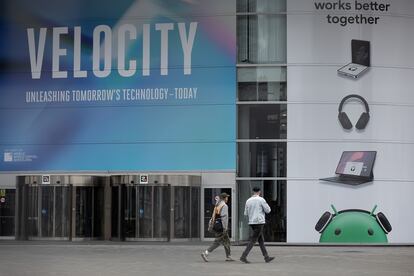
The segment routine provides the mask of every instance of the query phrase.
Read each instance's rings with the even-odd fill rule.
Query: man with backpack
[[[215,239],[212,245],[207,249],[201,253],[201,256],[205,262],[208,262],[208,256],[213,250],[217,248],[222,244],[224,247],[226,255],[226,261],[234,261],[231,256],[230,246],[230,242],[228,234],[228,208],[227,204],[229,196],[227,193],[221,193],[213,211],[213,215],[209,223],[208,231],[215,233]]]

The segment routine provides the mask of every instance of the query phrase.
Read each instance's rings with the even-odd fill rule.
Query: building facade
[[[410,119],[414,113],[414,99],[410,93],[414,66],[413,46],[414,6],[409,0],[375,1],[236,0],[216,1],[175,1],[124,0],[113,4],[54,1],[46,13],[42,5],[23,0],[6,3],[2,12],[3,60],[0,83],[0,147],[2,158],[0,165],[0,236],[4,239],[56,239],[71,240],[94,239],[135,241],[146,240],[207,240],[213,237],[206,229],[217,194],[230,193],[230,234],[233,241],[246,240],[250,232],[244,214],[244,204],[254,187],[259,187],[273,211],[266,216],[265,240],[269,242],[344,242],[347,224],[330,236],[329,229],[340,220],[342,214],[367,214],[366,219],[385,226],[386,240],[391,243],[412,243],[414,176],[409,168],[413,164],[414,136]],[[364,228],[351,243],[378,242],[377,235]],[[337,179],[332,182],[321,179],[336,175],[352,176],[351,184]],[[328,211],[331,215],[327,220],[322,215]]]

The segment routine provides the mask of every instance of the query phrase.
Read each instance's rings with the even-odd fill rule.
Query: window
[[[237,3],[237,12],[241,13],[244,12],[272,12],[270,13],[281,12],[286,11],[286,0],[238,0]]]
[[[287,104],[268,104],[264,105],[250,104],[242,105],[238,105],[238,139],[286,139],[287,133]]]
[[[238,154],[239,158],[238,175],[240,177],[286,177],[286,142],[238,142]]]
[[[244,215],[245,202],[252,194],[253,187],[260,187],[263,197],[271,208],[271,212],[265,216],[266,222],[264,232],[265,241],[272,242],[286,242],[286,236],[286,181],[284,180],[254,180],[244,181],[238,180],[239,220],[239,236],[240,240],[247,240],[249,235],[249,230],[247,218]]]
[[[239,15],[237,18],[237,34],[238,56],[238,63],[245,64],[258,64],[281,63],[286,63],[286,15],[254,14],[256,15]]]

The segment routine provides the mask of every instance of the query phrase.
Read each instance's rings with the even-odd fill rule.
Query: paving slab
[[[238,261],[226,262],[223,247],[219,248],[209,255],[209,262],[204,262],[200,255],[201,251],[208,247],[209,243],[135,243],[91,242],[85,243],[59,242],[38,242],[0,241],[0,275],[12,276],[17,275],[39,276],[56,275],[123,275],[163,276],[168,275],[188,276],[209,275],[278,275],[301,276],[305,275],[318,276],[340,276],[344,275],[355,276],[365,275],[386,276],[395,275],[414,276],[414,247],[406,246],[397,247],[329,246],[268,246],[269,255],[277,257],[272,263],[265,263],[261,255],[259,247],[255,246],[248,257],[250,264],[242,263],[238,260],[245,246],[232,246],[232,255]]]

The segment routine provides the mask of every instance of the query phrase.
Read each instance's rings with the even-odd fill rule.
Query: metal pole
[[[53,228],[52,233],[52,237],[55,237],[56,235],[56,230],[55,232],[56,226],[56,186],[53,186],[53,222],[52,224]]]

